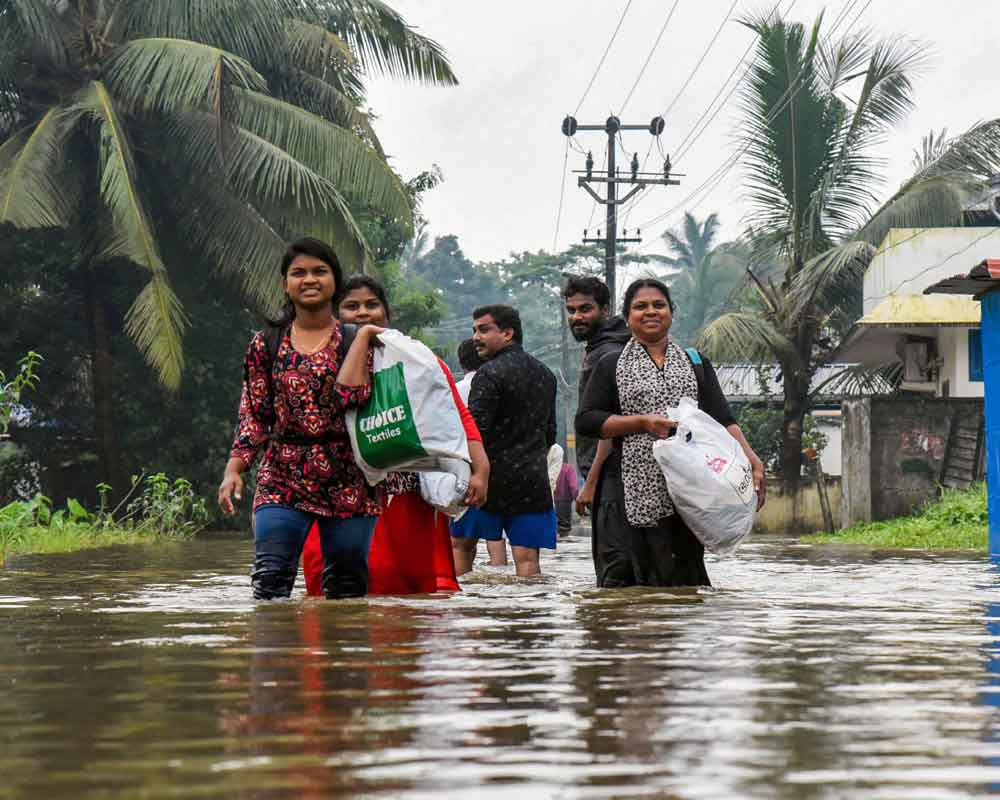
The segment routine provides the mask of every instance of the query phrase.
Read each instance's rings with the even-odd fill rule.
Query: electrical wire
[[[564,149],[564,157],[562,171],[562,175],[557,214],[552,249],[553,253],[557,252],[557,246],[566,189],[566,179],[568,164],[568,160],[570,141],[569,137],[566,137],[566,143]]]
[[[629,102],[640,82],[670,22],[679,3],[679,0],[674,0],[674,2],[644,62],[642,67],[624,101],[619,112],[619,116],[623,115],[626,108]]]
[[[709,196],[749,148],[752,143],[748,141],[738,151],[728,158],[700,185],[680,203],[669,210],[643,223],[640,228],[659,223],[682,208],[693,210]],[[803,86],[803,75],[800,75],[784,92],[768,115],[767,122],[773,121],[794,99]],[[867,0],[866,4],[858,13],[845,32],[845,37],[871,5],[874,0]],[[846,17],[846,13],[842,12],[826,37],[829,42],[836,30]],[[851,0],[847,6],[848,12],[859,1]],[[692,208],[687,206],[698,195],[702,195]],[[655,239],[638,249],[643,250],[652,245]]]
[[[628,0],[624,9],[612,34],[597,66],[573,113],[574,116],[578,114],[598,75],[604,63],[628,12],[633,0]]]

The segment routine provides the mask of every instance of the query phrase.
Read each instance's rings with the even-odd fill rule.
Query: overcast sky
[[[377,131],[395,167],[407,178],[438,163],[446,181],[426,196],[423,210],[434,235],[456,233],[466,254],[474,260],[500,259],[512,251],[552,249],[561,189],[566,188],[557,243],[559,250],[579,240],[595,206],[568,171],[563,179],[565,138],[559,129],[562,118],[576,108],[628,0],[535,0],[389,0],[409,23],[444,46],[461,84],[453,88],[431,88],[380,80],[370,83],[370,104],[378,116]],[[924,0],[874,0],[857,23],[855,19],[868,0],[797,0],[788,17],[809,23],[826,7],[826,30],[846,6],[853,6],[839,30],[869,28],[881,35],[913,38],[928,45],[930,60],[916,87],[917,108],[881,151],[887,162],[886,193],[909,173],[911,154],[927,131],[944,127],[957,134],[978,121],[1000,115],[996,34],[1000,29],[1000,2],[929,3]],[[663,25],[672,4],[669,0],[633,0],[606,60],[577,117],[580,123],[602,123],[612,110],[627,124],[643,124],[668,109],[732,5],[732,0],[681,0],[623,114],[622,105]],[[655,225],[649,221],[678,205],[734,152],[735,108],[730,102],[673,168],[686,174],[681,186],[651,188],[626,219],[626,225],[653,224],[643,232],[645,252],[663,251],[653,239],[680,220],[683,209]],[[733,17],[666,118],[663,149],[673,153],[730,74],[751,41],[751,34],[734,18],[770,7],[753,0],[737,0]],[[738,167],[691,210],[699,217],[719,212],[727,239],[739,233],[743,212],[741,178]],[[578,133],[577,142],[593,150],[599,167],[607,138],[603,132]],[[624,133],[624,147],[644,158],[652,138],[645,132]],[[570,151],[568,170],[583,168],[583,156]],[[592,228],[603,227],[602,206],[593,213]],[[660,168],[655,147],[647,169]]]

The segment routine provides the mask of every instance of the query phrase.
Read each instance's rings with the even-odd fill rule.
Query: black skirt
[[[704,560],[704,547],[677,513],[662,518],[656,526],[640,528],[632,526],[627,521],[619,477],[613,475],[602,475],[599,498],[592,523],[592,551],[598,587],[656,586],[663,587],[711,586]]]

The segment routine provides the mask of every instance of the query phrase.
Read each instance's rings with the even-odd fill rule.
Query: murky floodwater
[[[934,798],[992,794],[1000,785],[1000,578],[983,558],[877,555],[765,539],[743,546],[737,558],[709,563],[713,591],[593,590],[588,539],[578,538],[544,561],[548,577],[523,583],[488,568],[475,572],[459,596],[375,599],[335,603],[303,600],[254,605],[247,594],[251,542],[231,539],[17,559],[0,572],[0,797],[60,798],[207,797],[256,798],[393,797],[557,798],[620,797]]]

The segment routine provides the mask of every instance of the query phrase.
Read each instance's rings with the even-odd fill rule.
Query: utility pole
[[[599,228],[597,237],[588,237],[588,230],[584,231],[583,243],[605,244],[605,281],[611,294],[611,312],[615,311],[617,244],[641,242],[641,231],[636,230],[636,236],[629,238],[627,228],[622,237],[618,237],[617,215],[619,207],[648,186],[657,185],[680,185],[671,176],[671,166],[669,155],[665,159],[662,173],[639,173],[638,155],[634,153],[630,168],[630,177],[620,177],[616,162],[616,139],[622,131],[644,130],[657,137],[663,132],[665,125],[662,117],[654,117],[648,125],[622,125],[618,117],[611,115],[603,125],[580,125],[574,117],[566,116],[562,123],[562,132],[570,138],[578,131],[605,131],[608,138],[607,176],[595,176],[593,170],[593,155],[588,151],[585,170],[573,170],[579,174],[578,186],[582,187],[599,203],[606,206],[606,229],[603,238]],[[606,192],[603,198],[591,187],[590,183],[606,183]],[[617,184],[629,184],[632,188],[622,197],[618,199]]]

